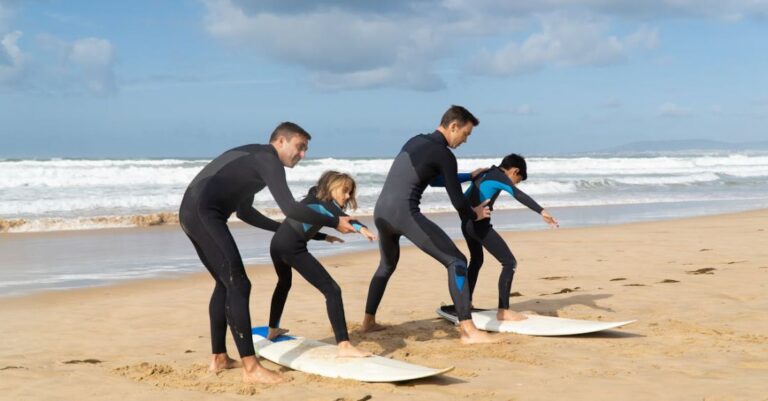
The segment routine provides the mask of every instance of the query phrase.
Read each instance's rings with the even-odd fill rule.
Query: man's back
[[[402,207],[406,203],[412,212],[418,212],[421,197],[427,185],[446,168],[452,166],[455,170],[456,160],[452,153],[448,150],[446,141],[442,134],[437,132],[430,134],[422,134],[415,136],[408,140],[394,161],[387,176],[377,203],[377,207]]]
[[[202,169],[190,184],[185,194],[184,203],[193,203],[198,206],[216,210],[225,215],[229,215],[235,211],[240,203],[265,187],[265,181],[261,176],[272,169],[264,168],[269,165],[279,165],[276,150],[270,145],[250,144],[231,149],[218,156]]]

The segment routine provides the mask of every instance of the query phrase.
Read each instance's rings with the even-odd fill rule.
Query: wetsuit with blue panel
[[[489,218],[478,221],[474,221],[468,225],[462,225],[462,232],[466,240],[470,253],[470,260],[468,268],[468,277],[470,289],[470,298],[473,293],[478,277],[479,271],[484,261],[483,247],[487,250],[503,265],[498,284],[498,309],[509,309],[509,297],[517,263],[515,258],[505,241],[494,229]],[[472,206],[476,206],[488,200],[488,206],[492,209],[495,202],[502,191],[507,192],[521,203],[537,213],[541,213],[543,208],[525,193],[515,186],[502,169],[496,166],[492,167],[472,180],[470,175],[462,173],[456,176],[461,182],[472,181],[464,194]],[[444,177],[439,177],[429,185],[434,186],[444,186]]]
[[[209,305],[212,350],[214,354],[226,353],[225,338],[228,323],[241,358],[255,355],[252,339],[249,309],[249,299],[251,284],[246,274],[240,253],[227,225],[228,218],[234,213],[245,223],[270,231],[276,231],[281,224],[257,212],[252,205],[256,193],[267,187],[284,215],[299,221],[331,227],[339,226],[339,218],[318,213],[294,199],[287,184],[284,168],[273,145],[252,144],[234,148],[217,157],[202,169],[189,185],[182,200],[179,213],[181,227],[193,243],[199,257],[216,282]]]
[[[279,227],[271,242],[270,251],[275,270],[278,276],[278,281],[272,297],[269,321],[269,327],[278,328],[290,288],[292,284],[291,266],[311,284],[325,296],[327,313],[337,342],[349,341],[340,288],[323,266],[308,250],[306,245],[310,239],[319,240],[325,240],[328,235],[319,232],[323,225],[317,224],[307,224],[291,218],[286,218]],[[307,196],[300,202],[319,214],[331,217],[347,216],[339,205],[332,201],[319,200],[316,195],[318,189],[312,186]],[[365,226],[357,220],[351,220],[350,223],[358,233]]]
[[[390,277],[396,268],[400,254],[399,239],[403,235],[419,248],[443,264],[447,268],[449,291],[457,310],[459,320],[470,320],[470,292],[468,288],[466,259],[445,232],[421,213],[419,205],[423,193],[428,184],[441,175],[446,178],[444,184],[453,206],[459,212],[463,224],[477,217],[463,194],[457,176],[457,161],[448,146],[448,142],[439,130],[429,134],[417,135],[406,142],[392,164],[374,210],[374,219],[378,233],[381,259],[377,270],[370,283],[365,312],[370,315],[375,315]]]

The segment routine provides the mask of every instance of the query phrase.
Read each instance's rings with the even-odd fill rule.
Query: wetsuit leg
[[[470,254],[470,258],[468,266],[468,277],[470,293],[470,300],[472,299],[478,278],[480,270],[484,262],[484,258],[483,245],[480,239],[476,238],[477,234],[476,228],[473,233],[469,232],[465,224],[462,224],[462,232],[467,244]]]
[[[498,288],[499,299],[498,306],[499,309],[509,309],[509,298],[514,275],[516,270],[517,262],[513,254],[504,240],[492,227],[488,231],[483,240],[483,246],[502,264],[502,270],[499,277]]]
[[[292,275],[291,266],[284,261],[278,250],[273,247],[270,250],[271,256],[276,273],[278,277],[278,281],[272,297],[270,310],[269,325],[270,328],[278,328],[290,288],[292,284]]]
[[[209,310],[210,328],[212,347],[212,353],[217,354],[226,353],[226,343],[225,338],[227,326],[226,293],[226,288],[223,283],[214,272],[211,265],[205,256],[200,247],[192,237],[188,235],[188,237],[192,243],[199,257],[206,268],[215,280],[215,286],[209,302]]]
[[[384,293],[387,284],[390,277],[395,270],[400,257],[400,253],[399,240],[401,235],[394,230],[383,218],[375,218],[375,224],[377,228],[379,240],[380,262],[369,286],[365,311],[366,314],[375,315]]]
[[[327,313],[335,336],[336,342],[349,341],[342,299],[341,290],[339,286],[316,258],[304,249],[303,253],[296,251],[282,254],[284,260],[296,269],[298,273],[316,288],[325,296]]]
[[[251,284],[246,274],[238,249],[224,220],[217,216],[213,217],[199,216],[192,221],[185,221],[184,228],[201,254],[203,259],[216,279],[223,285],[225,294],[225,309],[230,311],[225,320],[228,322],[241,358],[255,355],[252,339],[249,306],[249,299]],[[218,330],[222,318],[218,313],[212,317],[211,325],[213,330],[214,326]],[[218,333],[212,335],[212,342],[219,342],[223,336]],[[219,348],[221,344],[213,343],[214,353],[226,352]],[[220,295],[214,289],[214,296],[218,305]]]
[[[471,303],[467,280],[467,265],[465,257],[446,233],[438,226],[420,213],[415,213],[405,225],[402,233],[419,248],[440,262],[447,268],[448,276],[449,292],[456,308],[459,321],[471,319]]]

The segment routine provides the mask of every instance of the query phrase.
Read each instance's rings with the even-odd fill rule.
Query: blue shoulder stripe
[[[326,209],[323,205],[314,203],[306,205],[313,210],[321,214],[326,215],[331,217],[335,217],[336,216]],[[311,224],[303,223],[303,227],[305,232],[309,230],[313,225]]]
[[[503,190],[511,195],[514,195],[514,191],[512,187],[505,183],[500,182],[495,180],[486,180],[479,184],[480,201],[482,202],[488,199],[490,199],[500,191]]]

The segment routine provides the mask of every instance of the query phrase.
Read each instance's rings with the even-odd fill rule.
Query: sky
[[[280,121],[295,121],[313,135],[308,157],[394,156],[408,137],[436,129],[443,112],[452,104],[464,105],[481,120],[468,142],[456,151],[459,156],[499,155],[510,152],[542,155],[594,151],[639,141],[702,139],[736,142],[768,141],[768,0],[657,0],[635,1],[589,0],[418,0],[406,1],[176,0],[156,1],[0,0],[0,158],[88,157],[93,158],[174,157],[213,157],[229,148],[247,143],[264,143]]]

